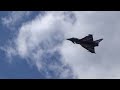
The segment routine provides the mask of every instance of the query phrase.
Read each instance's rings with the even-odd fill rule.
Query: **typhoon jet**
[[[66,39],[70,41],[71,41],[75,44],[79,44],[84,48],[88,50],[89,52],[94,53],[95,53],[95,47],[98,46],[99,46],[99,42],[100,42],[104,39],[101,39],[93,41],[93,36],[94,35],[90,34],[89,35],[81,39],[75,38],[74,37],[72,38]]]

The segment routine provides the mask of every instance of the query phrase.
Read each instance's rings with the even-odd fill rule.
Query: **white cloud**
[[[120,30],[119,32],[120,26],[119,28],[120,22],[120,12],[112,12],[108,11],[104,12],[93,12],[95,11],[89,12],[85,11],[77,12],[72,11],[74,12],[55,11],[51,12],[49,11],[43,16],[39,15],[33,20],[22,25],[16,38],[14,43],[15,47],[11,50],[15,49],[16,52],[19,56],[28,60],[28,59],[37,66],[39,71],[43,70],[44,66],[48,66],[51,70],[56,71],[56,75],[60,73],[60,77],[62,78],[66,78],[72,76],[74,78],[86,78],[120,78],[119,66],[120,64],[119,57],[120,59],[119,52],[120,52],[119,48],[120,44],[119,39]],[[104,38],[104,39],[100,44],[100,46],[96,48],[96,53],[98,54],[92,54],[83,48],[79,45],[72,44],[72,43],[66,40],[66,38],[75,37],[81,38],[87,35],[88,34],[93,34],[94,39]],[[52,65],[50,62],[50,65],[46,64],[49,60],[42,57],[48,53],[52,54],[53,56],[56,51],[61,55],[61,58],[62,66],[57,64],[54,60]],[[68,69],[63,68],[67,65],[71,66],[72,71]],[[73,75],[69,73],[73,71]],[[54,57],[57,58],[56,60],[60,60],[59,59],[60,58]],[[52,77],[48,75],[48,77],[50,77],[51,78]],[[71,20],[71,16],[72,14],[72,18]],[[10,50],[8,49],[8,51],[12,51]]]
[[[29,17],[28,16],[33,12],[29,11],[11,11],[13,12],[9,12],[8,16],[6,16],[2,18],[1,19],[2,24],[6,26],[8,28],[12,30],[14,30],[15,25],[22,21],[25,16]]]
[[[16,52],[16,55],[19,55],[20,57],[29,61],[33,64],[37,66],[39,71],[40,71],[48,67],[49,67],[49,70],[51,70],[55,72],[56,74],[55,73],[56,78],[65,77],[67,76],[68,77],[73,74],[68,74],[66,73],[71,71],[70,70],[63,67],[66,67],[66,63],[65,66],[63,62],[63,64],[58,66],[59,63],[55,61],[53,61],[53,64],[47,65],[46,66],[47,61],[44,60],[43,56],[47,54],[47,53],[51,53],[52,54],[51,56],[57,58],[57,60],[59,61],[59,60],[58,56],[53,56],[55,52],[59,49],[59,46],[64,38],[63,28],[60,27],[65,25],[64,24],[65,22],[57,15],[53,13],[48,13],[41,18],[41,15],[36,17],[33,21],[25,23],[19,30],[17,37],[14,40],[15,44],[14,42],[11,46],[14,44],[15,46],[15,48],[13,47],[11,50],[14,50],[14,48]],[[7,50],[5,48],[5,52],[6,51],[11,53],[9,54],[15,56],[14,55],[14,52],[10,52],[10,46]],[[66,75],[63,75],[59,73],[64,73],[65,71]],[[50,77],[51,77],[51,75],[47,75]],[[48,60],[46,58],[44,59]],[[47,57],[49,56],[45,56]],[[52,78],[54,78],[53,76]]]
[[[15,40],[11,41],[10,40],[6,43],[7,44],[2,47],[0,47],[0,50],[4,51],[8,59],[6,59],[10,62],[8,63],[12,63],[13,59],[14,58],[12,57],[17,55],[16,47],[13,46],[16,46],[12,44],[16,43],[13,41]]]
[[[68,44],[67,42],[63,44],[63,46],[61,50],[61,52],[63,55],[63,56],[67,63],[69,63],[73,68],[73,70],[78,77],[79,78],[120,78],[119,73],[117,70],[120,68],[119,65],[120,64],[119,59],[120,58],[118,54],[119,54],[120,50],[119,49],[120,42],[118,41],[119,35],[119,29],[118,25],[120,24],[119,22],[119,18],[120,12],[95,12],[88,14],[82,13],[81,11],[81,16],[79,12],[79,14],[77,14],[79,18],[76,19],[80,20],[78,21],[80,29],[78,29],[77,34],[78,32],[80,36],[79,37],[87,35],[89,33],[93,33],[94,37],[94,39],[97,39],[102,37],[105,39],[99,44],[101,45],[97,48],[96,49],[96,55],[88,53],[86,50],[77,45],[74,45],[70,46],[71,43]],[[81,19],[83,21],[80,21]],[[75,34],[75,35],[79,36],[76,34]],[[77,27],[76,25],[75,27]],[[74,35],[73,33],[72,35]]]

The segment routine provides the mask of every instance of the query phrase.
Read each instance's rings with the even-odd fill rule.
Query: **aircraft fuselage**
[[[99,41],[100,43],[103,39],[102,38],[94,41],[93,38],[92,34],[89,34],[89,35],[81,39],[75,38],[74,37],[72,38],[66,39],[70,41],[71,41],[75,44],[79,44],[86,49],[92,53],[96,53],[95,52],[94,46],[95,47],[99,45]]]
[[[79,43],[77,44],[87,44],[93,46],[98,46],[98,44],[94,41],[85,41],[79,40]]]
[[[75,38],[70,40],[75,44],[87,44],[91,46],[98,46],[98,44],[94,41],[84,41],[80,39]]]

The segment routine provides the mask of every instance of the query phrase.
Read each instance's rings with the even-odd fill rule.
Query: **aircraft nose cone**
[[[70,39],[65,39],[68,40],[72,40]]]

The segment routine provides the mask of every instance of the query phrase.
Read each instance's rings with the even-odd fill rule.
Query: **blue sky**
[[[14,57],[15,60],[10,64],[7,59],[8,59],[3,51],[1,49],[0,54],[0,78],[44,78],[46,77],[41,74],[40,73],[37,69],[37,68],[33,66],[31,68],[26,61],[21,59],[18,57]],[[12,36],[10,36],[14,34],[14,32],[12,32],[8,29],[10,28],[7,28],[1,24],[0,27],[1,32],[0,35],[0,46],[4,46],[7,42],[9,39],[10,38],[15,38]],[[0,18],[8,16],[10,12],[2,11],[0,13]],[[33,15],[37,14],[36,15],[38,14],[36,13],[34,14],[29,17],[29,19],[34,18]]]
[[[60,79],[67,78],[65,79],[72,78],[120,78],[120,74],[119,70],[120,68],[120,54],[119,56],[120,51],[119,46],[120,46],[120,42],[118,38],[120,38],[120,11],[0,11],[0,78],[9,78],[7,79],[16,78],[28,78],[33,79],[35,78],[40,79],[49,78],[56,79],[54,78]],[[93,34],[94,40],[101,38],[105,39],[100,43],[99,47],[95,47],[96,54],[92,54],[83,48],[79,45],[75,45],[65,39],[73,37],[82,38],[89,34]]]
[[[1,61],[0,69],[1,75],[0,73],[0,78],[59,78],[59,73],[55,73],[58,72],[50,69],[49,68],[49,64],[56,63],[57,65],[62,66],[62,63],[58,60],[61,58],[59,52],[52,53],[44,52],[42,58],[43,59],[45,63],[43,67],[45,68],[39,71],[36,66],[28,64],[28,63],[25,59],[27,58],[22,58],[18,55],[12,57],[12,59],[8,57],[7,58],[6,52],[8,51],[0,50],[0,57]],[[9,46],[9,42],[12,42],[12,40],[16,37],[19,31],[18,29],[22,26],[23,23],[29,22],[36,17],[37,17],[38,14],[43,15],[44,15],[44,12],[38,12],[36,11],[32,12],[31,11],[29,15],[26,15],[27,12],[16,12],[12,11],[6,12],[7,11],[3,12],[1,10],[0,15],[1,20],[0,31],[1,29],[0,38],[0,46],[5,49],[6,49],[6,46]],[[43,44],[47,42],[42,42],[40,46],[41,48],[45,49],[50,48]],[[59,42],[60,42],[61,38],[60,40],[56,40],[53,36],[53,39],[56,41],[52,43],[54,44],[51,48]],[[14,47],[14,44],[12,43],[11,46],[12,47]],[[8,23],[5,23],[5,21],[8,21]],[[9,59],[13,61],[9,62]],[[67,68],[67,66],[66,66],[62,68]],[[35,52],[35,51],[36,50],[32,51]],[[22,16],[19,16],[20,15]],[[3,20],[4,19],[6,20]]]

